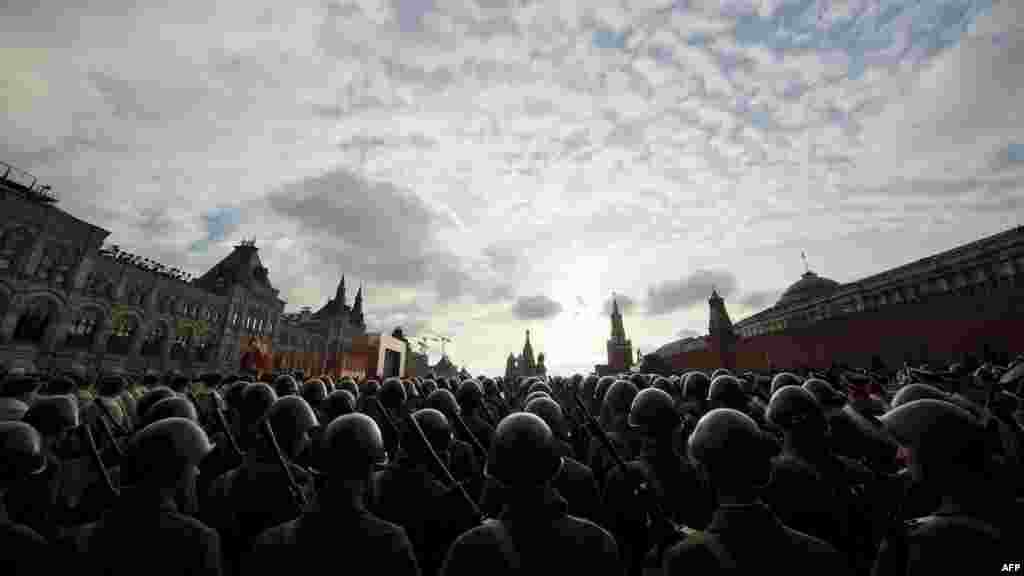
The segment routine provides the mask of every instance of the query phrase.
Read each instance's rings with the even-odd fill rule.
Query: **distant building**
[[[381,379],[392,377],[406,378],[405,363],[407,345],[402,341],[386,334],[374,333],[358,336],[353,339],[353,345],[357,356],[365,356],[368,360],[366,372],[366,377]]]
[[[607,363],[595,366],[595,370],[598,375],[617,374],[630,370],[633,365],[633,357],[631,341],[626,336],[623,323],[623,319],[617,304],[617,299],[613,293],[613,306],[611,316],[611,336],[607,343]]]
[[[300,368],[310,375],[323,372],[361,374],[368,369],[367,357],[356,355],[350,341],[365,333],[361,288],[351,309],[345,305],[343,278],[335,298],[316,313],[282,314],[286,304],[272,284],[253,242],[241,242],[229,255],[197,279],[143,257],[123,252],[116,246],[102,248],[110,232],[83,221],[60,209],[48,188],[37,184],[32,176],[0,162],[0,314],[0,362],[30,364],[41,370],[65,370],[76,364],[92,370],[122,369],[131,372],[178,370],[190,374],[211,370],[238,372],[241,357],[256,343],[272,361],[265,369]]]
[[[512,380],[522,377],[545,376],[547,372],[545,365],[545,356],[542,352],[535,360],[533,349],[530,340],[530,331],[527,329],[525,342],[522,354],[517,357],[510,353],[506,365],[505,376],[506,380]]]
[[[714,293],[709,301],[709,336],[676,340],[655,351],[678,370],[727,366],[743,369],[792,368],[829,368],[833,362],[866,367],[871,365],[895,368],[906,362],[913,365],[962,361],[970,357],[985,361],[1003,362],[1024,349],[1024,227],[1019,227],[845,285],[808,271],[784,292],[776,304],[731,326],[723,300]]]

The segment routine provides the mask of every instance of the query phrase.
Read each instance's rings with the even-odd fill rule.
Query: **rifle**
[[[652,487],[639,471],[629,467],[617,452],[607,435],[598,422],[589,412],[581,399],[577,390],[572,389],[573,397],[582,416],[587,429],[594,435],[615,462],[615,466],[620,470],[624,477],[631,478],[635,484],[635,494],[648,505],[645,515],[648,531],[655,535],[653,539],[657,542],[659,556],[667,547],[691,534],[698,532],[683,525],[676,525],[668,516],[657,499]]]
[[[102,415],[98,419],[100,428],[104,435],[105,440],[110,444],[116,458],[119,460],[125,456],[113,433],[106,419]],[[98,398],[95,402],[102,406]],[[90,431],[90,437],[91,435],[91,429]]]
[[[487,451],[477,437],[472,432],[465,423],[460,414],[457,411],[453,413],[453,419],[455,427],[464,435],[469,439],[471,444],[483,461],[485,461],[487,457]]]
[[[414,431],[416,436],[435,466],[441,473],[450,486],[456,489],[469,508],[475,520],[481,523],[486,519],[478,505],[466,491],[462,484],[457,481],[434,450],[414,417],[408,413],[403,416],[409,427]],[[375,396],[373,399],[390,424],[397,430],[389,412]]]
[[[114,486],[106,467],[101,458],[91,430],[87,424],[83,423],[77,427],[82,435],[90,458],[99,471],[104,487],[110,496],[115,498],[119,496],[119,491]]]
[[[97,396],[94,401],[95,404],[99,406],[103,414],[110,423],[114,424],[117,428],[120,436],[126,436],[130,434],[130,431],[122,427],[113,417],[109,410],[103,402],[101,396]],[[109,424],[108,426],[108,432],[110,429]]]
[[[301,489],[295,481],[290,465],[284,457],[268,418],[264,418],[261,422],[261,428],[264,435],[270,443],[277,461],[284,473],[287,479],[289,492],[297,509],[300,514],[304,513],[308,504],[304,495]]]
[[[214,399],[215,406],[214,415],[214,422],[219,430],[226,438],[233,455],[240,461],[244,458],[244,454],[240,448],[227,422],[219,401],[219,394]],[[211,394],[217,395],[216,391],[211,391]]]

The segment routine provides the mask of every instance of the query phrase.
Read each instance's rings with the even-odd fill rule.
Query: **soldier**
[[[136,412],[139,419],[139,425],[145,419],[149,410],[156,404],[165,399],[177,397],[173,390],[167,387],[161,386],[157,386],[149,389],[137,402]]]
[[[29,481],[19,483],[8,492],[7,501],[10,518],[19,523],[27,525],[50,541],[58,540],[61,528],[72,524],[74,520],[66,485],[82,476],[74,474],[72,468],[63,462],[68,456],[67,441],[69,434],[78,424],[78,406],[73,396],[39,397],[24,417],[24,422],[37,430],[42,438],[42,452],[47,462],[47,468]]]
[[[513,413],[502,420],[495,431],[494,444],[487,465],[488,475],[494,477],[502,486],[506,504],[498,520],[490,521],[461,535],[449,549],[442,572],[446,576],[465,576],[483,573],[499,575],[536,572],[556,574],[577,573],[590,576],[621,575],[622,569],[615,541],[608,532],[591,522],[567,514],[565,502],[551,486],[562,465],[553,434],[542,419],[530,413]]]
[[[461,425],[461,410],[453,394],[445,389],[438,389],[428,396],[425,403],[426,407],[440,411],[454,428],[455,434],[451,442],[450,453],[451,460],[450,471],[455,478],[466,487],[467,491],[474,497],[479,496],[483,488],[482,465],[486,458],[486,450],[472,434],[463,421]]]
[[[773,446],[767,443],[757,424],[747,415],[732,409],[714,409],[701,418],[688,442],[689,456],[702,469],[714,492],[718,506],[706,530],[691,533],[666,553],[663,565],[664,573],[671,576],[684,574],[765,573],[786,573],[797,570],[801,573],[851,574],[844,557],[832,545],[787,527],[779,521],[759,499],[758,494],[770,480]]]
[[[348,390],[338,389],[328,395],[321,405],[323,420],[329,422],[340,416],[356,412],[355,407],[356,401],[354,397]]]
[[[294,377],[287,375],[281,375],[274,380],[273,385],[276,394],[280,398],[290,395],[298,395],[299,391],[298,385]]]
[[[665,535],[656,533],[655,526],[647,524],[648,517],[663,511],[671,521],[689,526],[705,526],[710,519],[710,493],[700,480],[695,469],[677,453],[674,434],[682,421],[674,408],[671,396],[658,388],[648,388],[636,395],[631,406],[628,423],[641,436],[641,449],[637,459],[626,463],[629,470],[613,469],[607,478],[602,507],[607,517],[606,526],[611,530],[617,541],[629,574],[641,574],[644,567],[644,559],[651,547],[661,545],[660,541]],[[648,486],[647,494],[637,494],[641,482]],[[656,565],[661,560],[656,552]]]
[[[190,420],[199,424],[199,420],[197,411],[194,405],[186,399],[176,395],[177,397],[167,398],[158,402],[148,409],[145,416],[142,421],[141,426],[145,427],[154,422],[167,418],[185,418]]]
[[[772,376],[770,394],[773,396],[782,387],[791,385],[794,386],[803,386],[803,379],[796,375],[790,372],[781,372]]]
[[[862,462],[874,471],[884,473],[893,472],[897,447],[881,430],[874,428],[870,422],[851,409],[847,409],[847,396],[836,390],[826,381],[815,378],[809,378],[802,386],[815,398],[824,411],[830,430],[829,441],[833,451],[840,455]]]
[[[277,574],[291,572],[316,573],[337,563],[338,542],[344,543],[345,560],[352,566],[371,567],[381,574],[400,576],[419,576],[420,572],[411,544],[404,529],[367,512],[366,501],[371,491],[374,468],[388,462],[380,430],[374,421],[364,414],[353,413],[338,417],[326,427],[318,455],[318,468],[326,475],[326,482],[310,509],[298,518],[267,530],[256,539],[252,553],[247,559],[245,573],[262,573]],[[280,546],[295,546],[285,552]]]
[[[607,389],[601,407],[599,422],[618,453],[626,461],[631,461],[639,452],[640,440],[636,433],[627,425],[630,407],[638,392],[634,384],[626,380],[615,380]],[[601,443],[591,441],[588,461],[599,487],[603,489],[606,476],[615,464]]]
[[[708,409],[707,403],[710,381],[703,372],[692,371],[685,374],[682,380],[682,403],[680,407],[684,421],[684,426],[688,433]]]
[[[302,387],[301,396],[318,414],[321,407],[321,403],[325,400],[328,394],[327,387],[323,381],[319,379],[313,379],[304,383]]]
[[[773,460],[773,479],[767,490],[766,499],[783,524],[824,540],[846,553],[850,564],[861,573],[869,567],[862,563],[867,560],[876,543],[871,538],[872,520],[865,512],[872,503],[864,496],[873,481],[872,473],[854,460],[832,454],[828,441],[828,422],[817,400],[800,386],[785,385],[773,394],[768,411],[768,420],[784,431],[783,452]]]
[[[122,489],[116,506],[107,512],[99,522],[87,525],[76,531],[71,538],[72,548],[81,555],[80,568],[88,574],[136,574],[139,568],[134,562],[125,562],[124,550],[131,550],[132,557],[160,559],[146,567],[147,574],[202,574],[221,575],[220,542],[217,532],[196,519],[179,512],[176,497],[180,493],[193,491],[187,486],[194,485],[199,463],[213,449],[205,433],[195,422],[180,418],[171,418],[156,422],[143,429],[134,438],[128,450],[136,485]]]
[[[489,449],[494,431],[482,415],[483,392],[479,384],[473,380],[468,380],[459,385],[455,397],[461,409],[461,417],[473,435],[482,445],[485,449]]]
[[[563,467],[552,485],[568,503],[568,511],[571,515],[593,521],[598,521],[598,511],[599,495],[596,481],[590,468],[575,459],[567,437],[567,428],[561,408],[555,401],[545,397],[534,400],[528,403],[525,411],[536,415],[541,418],[553,433],[559,454],[563,459]],[[492,480],[486,483],[496,500],[501,495],[497,493],[498,484]],[[500,513],[500,504],[485,506],[485,512]]]
[[[47,461],[43,452],[43,442],[38,432],[27,423],[18,421],[0,421],[0,457],[4,465],[0,468],[0,550],[3,550],[4,565],[9,574],[29,574],[46,573],[59,567],[50,563],[46,547],[48,543],[41,535],[31,528],[9,518],[5,504],[10,488],[27,481],[31,482],[46,470]]]
[[[879,551],[873,574],[880,576],[924,573],[928,570],[950,573],[975,573],[991,562],[996,567],[1020,551],[1019,506],[1014,507],[1012,496],[990,481],[991,468],[984,445],[984,428],[970,413],[948,402],[930,398],[903,403],[880,418],[886,428],[907,452],[910,472],[915,481],[931,488],[941,499],[941,505],[929,516],[915,519],[894,527]]]
[[[413,428],[405,428],[406,432],[402,439],[402,450],[395,461],[384,470],[375,475],[371,511],[381,518],[402,526],[410,538],[423,574],[434,575],[440,567],[444,553],[461,531],[468,528],[466,518],[452,512],[461,509],[453,497],[457,495],[443,483],[428,450]],[[434,452],[444,464],[448,464],[452,433],[448,421],[440,411],[428,408],[416,412],[412,415]]]

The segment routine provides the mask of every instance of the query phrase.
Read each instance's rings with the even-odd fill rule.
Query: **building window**
[[[124,316],[114,321],[113,331],[107,342],[107,352],[115,354],[124,355],[129,354],[132,341],[138,326],[134,317],[128,316]]]
[[[92,345],[97,327],[97,321],[98,311],[90,309],[76,312],[70,328],[67,333],[65,345],[70,348],[88,348]]]
[[[142,347],[141,354],[146,357],[151,357],[160,355],[161,351],[161,347],[164,341],[165,334],[162,325],[158,324],[150,331],[145,340]]]

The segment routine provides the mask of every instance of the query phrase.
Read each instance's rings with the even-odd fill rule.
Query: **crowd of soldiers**
[[[825,373],[694,371],[668,376],[646,374],[499,379],[398,378],[354,380],[289,373],[185,376],[148,374],[138,382],[118,373],[88,381],[84,371],[45,376],[18,369],[0,372],[0,525],[0,555],[15,574],[65,569],[88,574],[241,574],[302,569],[456,576],[521,572],[630,576],[761,572],[898,575],[950,569],[956,573],[985,573],[1024,561],[1020,522],[1024,490],[1024,356],[1009,366],[951,367],[941,372],[907,368],[892,376],[846,368]]]

